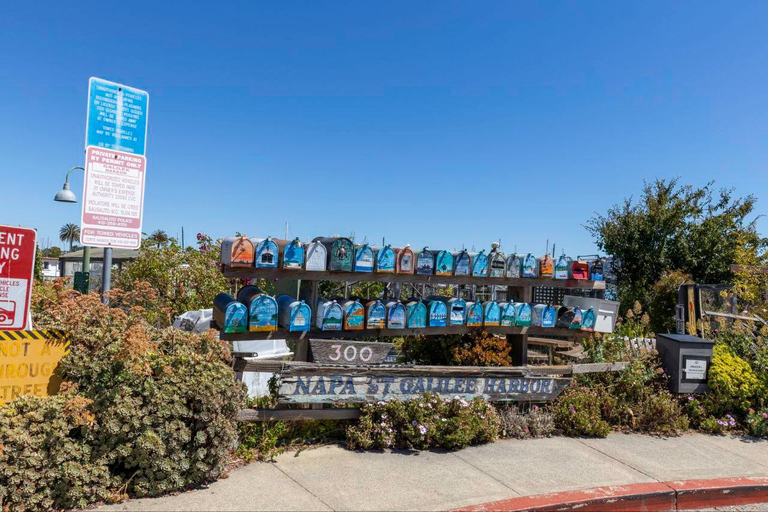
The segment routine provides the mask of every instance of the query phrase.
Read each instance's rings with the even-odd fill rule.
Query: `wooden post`
[[[507,337],[508,344],[511,346],[512,366],[523,366],[528,364],[527,356],[528,354],[528,334],[509,334]],[[508,301],[525,302],[531,303],[532,299],[532,286],[512,286],[508,287],[507,298]]]

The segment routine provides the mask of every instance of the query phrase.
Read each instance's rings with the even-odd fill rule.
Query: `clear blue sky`
[[[572,255],[595,252],[591,238],[582,226],[591,215],[639,191],[645,178],[681,176],[683,182],[700,185],[709,181],[759,196],[758,215],[768,206],[768,2],[290,2],[153,2],[108,3],[100,2],[6,3],[0,21],[0,151],[3,161],[0,223],[38,227],[41,239],[57,242],[57,230],[64,222],[79,222],[79,207],[51,201],[70,166],[82,165],[88,77],[96,76],[146,90],[150,93],[147,184],[144,231],[163,229],[175,237],[183,225],[190,241],[198,231],[221,237],[240,231],[252,236],[282,236],[286,220],[294,237],[355,233],[359,239],[437,248],[484,247],[501,237],[504,250],[543,252],[547,238]],[[82,195],[82,173],[73,174],[73,190]]]

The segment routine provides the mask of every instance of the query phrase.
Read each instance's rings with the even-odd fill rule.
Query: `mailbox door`
[[[453,259],[453,255],[448,251],[442,250],[437,253],[435,265],[435,275],[439,275],[448,276],[453,275],[453,268],[454,264]]]
[[[372,250],[369,245],[366,244],[356,247],[355,265],[354,272],[367,272],[365,273],[373,272],[374,262],[374,255]]]
[[[524,257],[523,261],[521,273],[521,277],[526,278],[533,278],[537,277],[538,263],[536,257],[529,253]]]
[[[421,275],[434,275],[434,255],[430,250],[425,249],[418,253],[417,260],[416,274]]]
[[[587,280],[589,277],[589,266],[587,262],[577,260],[572,263],[571,268],[571,274],[573,279],[580,280]]]
[[[489,277],[504,277],[505,273],[505,261],[506,259],[504,254],[500,252],[496,251],[496,252],[491,253],[490,264]]]
[[[251,240],[244,236],[242,237],[226,237],[222,243],[222,251],[221,262],[232,267],[247,268],[253,267],[255,255],[254,245]]]
[[[573,307],[573,317],[569,326],[570,329],[581,329],[582,317],[582,310],[578,307]]]
[[[298,332],[309,331],[311,324],[311,309],[306,303],[299,302],[298,304],[292,307],[290,318],[290,326],[289,330],[293,332]]]
[[[446,304],[440,301],[429,301],[429,306],[428,325],[431,327],[439,327],[446,326],[447,318],[447,309]]]
[[[604,263],[600,260],[595,260],[592,264],[590,268],[590,279],[596,281],[604,281]]]
[[[397,273],[406,274],[414,274],[414,256],[413,252],[408,246],[399,250],[397,254]]]
[[[286,245],[283,251],[283,256],[282,269],[302,269],[304,262],[304,246],[295,239]]]
[[[387,308],[387,329],[401,329],[405,328],[406,324],[406,310],[404,305],[399,303],[395,303]]]
[[[325,271],[327,263],[327,251],[324,245],[319,242],[313,242],[307,245],[306,254],[305,269],[308,271]]]
[[[360,330],[364,329],[364,319],[365,315],[364,308],[358,301],[352,301],[346,305],[346,308],[344,312],[344,330]]]
[[[516,325],[519,326],[530,326],[532,322],[532,309],[530,304],[526,303],[515,303]]]
[[[595,321],[596,319],[594,311],[592,308],[590,308],[582,312],[581,330],[588,331],[594,331]]]
[[[322,331],[338,331],[342,330],[343,318],[343,312],[341,307],[338,303],[332,302],[325,308],[322,323]]]
[[[421,302],[414,301],[407,304],[407,327],[415,329],[425,328],[427,325],[427,307]]]
[[[554,260],[552,256],[547,253],[540,258],[539,263],[539,277],[544,278],[552,278],[554,274]]]
[[[348,272],[352,272],[354,265],[355,248],[351,241],[345,238],[339,238],[332,243],[332,248],[330,256],[330,261],[328,266],[330,271]]]
[[[521,278],[521,271],[522,263],[521,258],[514,254],[507,258],[506,267],[507,265],[507,273],[506,277],[511,278]]]
[[[449,304],[450,311],[449,320],[449,325],[464,325],[466,316],[466,301],[460,298],[450,299]]]
[[[249,331],[253,332],[272,331],[277,331],[278,311],[278,307],[275,299],[267,295],[258,295],[251,303],[250,308]]]
[[[466,323],[467,326],[476,327],[483,325],[483,305],[479,302],[474,302],[467,306]]]
[[[459,276],[469,276],[471,272],[471,257],[467,251],[463,250],[455,257],[455,268],[454,275]]]
[[[484,318],[484,325],[489,326],[500,326],[500,308],[498,303],[494,301],[490,301],[484,305],[484,310],[483,314]]]
[[[488,257],[482,251],[474,256],[472,263],[472,275],[478,277],[487,277],[488,273]]]
[[[543,311],[546,305],[542,304],[537,304],[532,307],[532,317],[531,326],[542,326]]]
[[[561,255],[558,259],[555,268],[555,272],[554,279],[568,279],[569,275],[569,266],[568,259],[565,255]]]
[[[236,301],[228,304],[225,311],[224,320],[224,325],[222,331],[225,333],[245,333],[248,329],[248,313],[246,307],[242,304]]]
[[[557,311],[552,305],[547,305],[543,310],[541,326],[545,328],[551,328],[555,327],[557,318]]]
[[[563,328],[568,329],[570,326],[574,317],[574,313],[572,309],[563,305],[558,311],[557,316],[556,328]]]
[[[256,256],[254,266],[257,268],[277,268],[278,264],[278,248],[276,243],[269,237],[258,242],[256,246]]]
[[[385,246],[376,253],[376,272],[381,273],[394,273],[396,269],[395,256],[394,250],[389,246]]]
[[[386,309],[383,303],[377,300],[378,301],[373,301],[366,306],[367,311],[366,328],[369,329],[382,329],[385,327],[386,317]]]
[[[500,326],[514,326],[516,318],[515,314],[516,312],[515,308],[514,303],[510,302],[500,304]]]

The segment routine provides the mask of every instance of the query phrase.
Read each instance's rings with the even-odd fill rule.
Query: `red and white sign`
[[[86,152],[85,174],[80,239],[81,243],[88,246],[138,249],[140,245],[143,208],[146,161],[145,157],[104,148],[89,146]]]
[[[30,316],[29,311],[36,250],[36,233],[34,229],[4,226],[0,226],[0,330],[21,330],[30,329],[29,320]]]

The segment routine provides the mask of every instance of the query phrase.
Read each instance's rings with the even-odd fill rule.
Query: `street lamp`
[[[69,179],[69,174],[75,170],[86,170],[82,167],[76,165],[67,172],[62,190],[59,191],[54,198],[54,201],[69,203],[77,203],[77,198],[70,188]],[[83,245],[83,271],[89,274],[90,272],[90,247]]]

